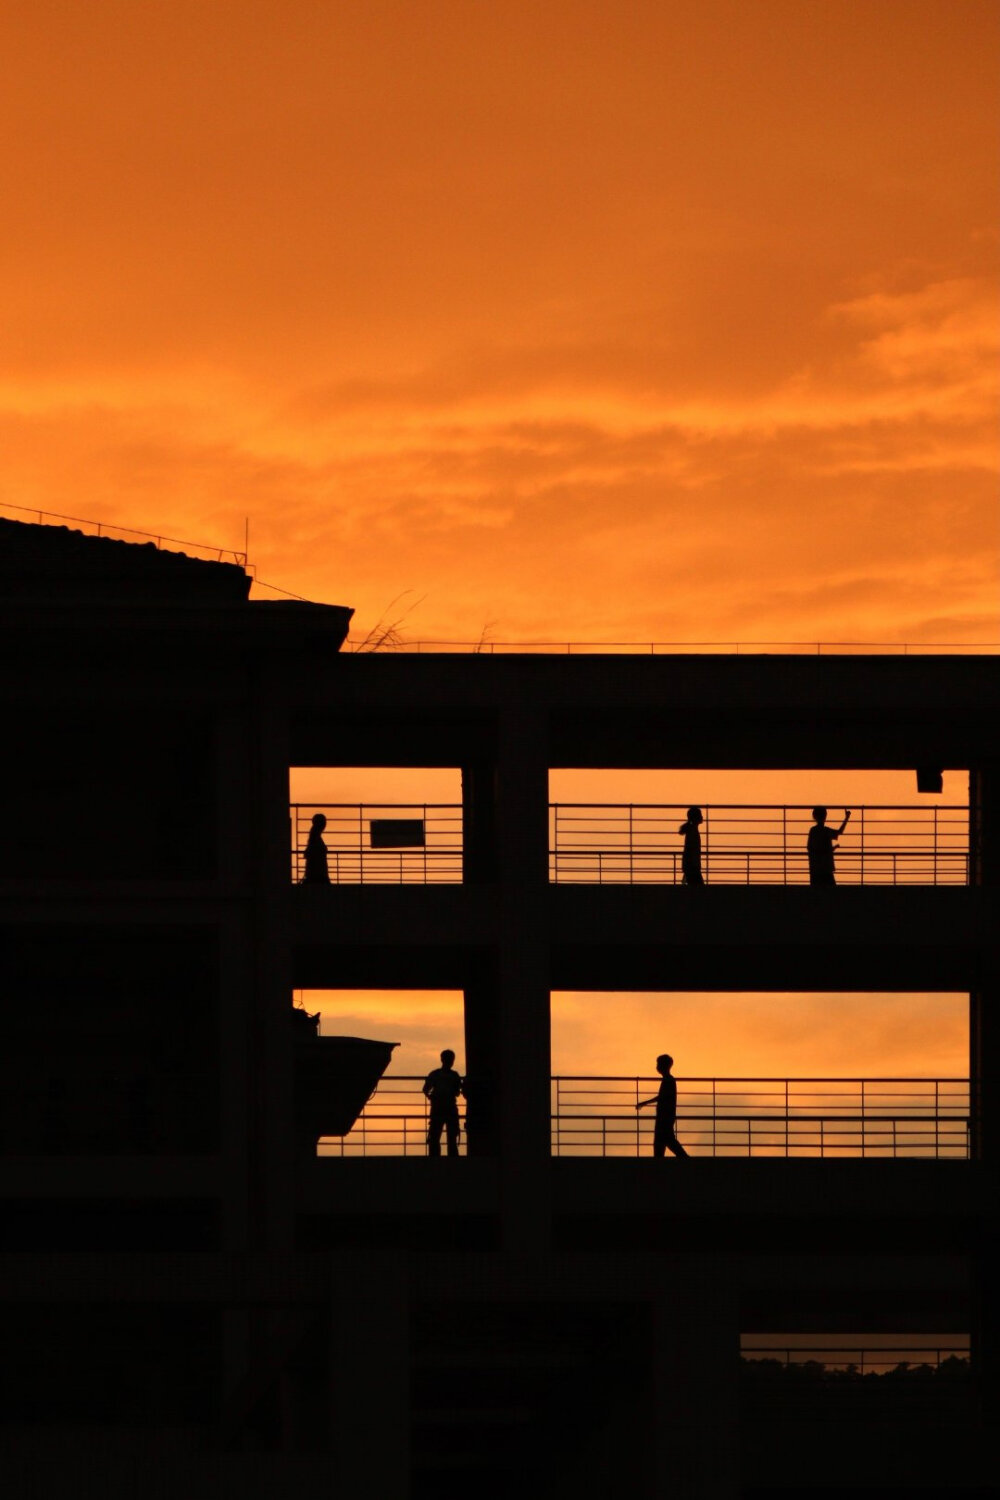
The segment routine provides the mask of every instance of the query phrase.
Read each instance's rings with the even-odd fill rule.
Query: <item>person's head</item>
[[[696,825],[701,824],[703,820],[703,814],[699,807],[695,806],[688,809],[688,823]]]
[[[662,1054],[656,1058],[657,1071],[661,1074],[668,1073],[673,1064],[673,1058],[668,1054]]]
[[[814,821],[820,825],[825,824],[828,814],[827,808],[823,807],[815,807],[812,814]]]
[[[449,1049],[445,1049],[440,1054],[440,1059],[443,1066],[450,1069],[454,1065],[455,1059],[455,1052]]]
[[[324,830],[327,824],[327,818],[323,813],[318,813],[312,816],[312,829],[320,834]]]

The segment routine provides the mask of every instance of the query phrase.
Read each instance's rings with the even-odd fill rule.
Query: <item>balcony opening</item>
[[[834,849],[835,883],[843,885],[967,885],[969,880],[969,792],[967,771],[945,771],[940,793],[918,793],[916,770],[603,770],[557,769],[550,771],[550,879],[556,883],[678,885],[692,882],[693,844],[685,837],[691,809],[697,809],[697,865],[704,883],[730,885],[805,885],[815,878],[808,849],[815,808],[826,809],[825,827],[833,834],[845,823]]]
[[[559,1157],[652,1157],[657,1104],[660,1082],[656,1059],[669,1054],[677,1089],[676,1140],[691,1157],[881,1160],[907,1158],[942,1161],[967,1160],[970,1154],[969,995],[961,993],[637,993],[555,992],[552,997],[552,1154]]]
[[[354,1124],[343,1135],[320,1134],[314,1150],[319,1157],[426,1157],[431,1104],[422,1089],[429,1074],[442,1067],[441,1052],[447,1049],[455,1052],[454,1071],[458,1079],[464,1079],[465,1061],[464,1030],[464,998],[462,990],[423,991],[395,990],[296,990],[296,1006],[319,1018],[318,1038],[349,1037],[396,1043],[391,1060]],[[457,1154],[465,1156],[467,1102],[461,1093],[457,1098]],[[448,1154],[448,1129],[446,1120],[438,1137],[442,1156]]]
[[[295,767],[290,770],[290,828],[291,874],[294,884],[450,884],[462,881],[463,837],[461,771],[452,767]],[[314,848],[316,857],[306,861],[308,848]],[[314,844],[310,847],[310,835],[315,826]]]
[[[971,1389],[970,1338],[968,1332],[921,1332],[743,1333],[740,1340],[741,1402],[744,1420],[752,1425],[792,1421],[814,1422],[818,1420],[861,1421],[925,1418],[933,1422],[968,1418]]]

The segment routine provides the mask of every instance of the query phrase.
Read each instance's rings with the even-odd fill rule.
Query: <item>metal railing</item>
[[[535,641],[505,642],[480,639],[471,641],[437,640],[402,640],[392,646],[394,652],[407,654],[546,655],[664,655],[697,654],[754,655],[768,654],[817,656],[828,655],[995,655],[1000,653],[1000,642],[972,643],[802,642],[745,641],[633,642],[569,642]]]
[[[968,1365],[970,1346],[969,1336],[958,1334],[931,1344],[903,1340],[898,1335],[875,1339],[870,1335],[863,1339],[837,1336],[781,1346],[768,1338],[747,1336],[741,1337],[741,1358],[750,1363],[774,1362],[786,1368],[810,1365],[820,1374],[854,1371],[861,1375],[884,1374],[903,1368],[922,1368],[937,1370],[948,1361],[963,1361]]]
[[[678,1078],[678,1137],[691,1155],[748,1158],[965,1160],[969,1155],[970,1092],[968,1079],[866,1079]],[[557,1157],[643,1157],[651,1155],[655,1108],[635,1109],[638,1103],[655,1095],[660,1081],[657,1077],[563,1076],[551,1079],[551,1151]],[[428,1104],[422,1093],[422,1076],[389,1074],[383,1078],[349,1136],[320,1141],[321,1156],[425,1156]],[[465,1147],[464,1121],[460,1149]]]
[[[676,884],[683,880],[681,861],[684,837],[679,828],[687,817],[687,805],[639,804],[553,804],[550,809],[550,878],[557,883]],[[967,885],[969,868],[968,808],[962,805],[864,805],[854,808],[835,855],[838,884],[919,885]],[[702,873],[709,884],[809,884],[807,838],[814,821],[810,805],[701,804]],[[837,827],[842,813],[833,808],[828,825]]]
[[[16,512],[15,519],[23,517],[38,524],[59,526],[66,522],[86,534],[113,540],[141,539],[143,543],[153,543],[158,550],[180,549],[185,555],[200,557],[207,554],[210,559],[222,562],[227,561],[245,569],[247,565],[247,551],[219,547],[212,544],[188,541],[148,531],[112,523],[93,520],[31,507],[19,506],[6,501],[0,501],[0,512]]]
[[[943,1160],[968,1158],[970,1099],[968,1079],[722,1078],[678,1078],[677,1138],[692,1155],[708,1156],[896,1159],[906,1157]],[[652,1153],[654,1107],[637,1110],[635,1105],[657,1093],[659,1077],[562,1077],[552,1079],[552,1151],[557,1156],[640,1156]]]
[[[304,876],[304,850],[313,816],[321,812],[327,819],[324,835],[331,883],[398,884],[459,883],[463,877],[463,822],[461,804],[293,804],[290,809],[293,881]],[[682,884],[683,835],[679,831],[688,814],[686,804],[552,803],[549,810],[550,879],[557,884]],[[854,809],[836,855],[837,881],[843,885],[965,885],[969,878],[969,814],[965,805],[863,805]],[[702,804],[702,872],[708,884],[808,884],[809,874],[806,841],[812,822],[812,807],[805,805]],[[419,824],[421,843],[389,847],[377,840],[376,830],[387,822]],[[841,813],[832,809],[831,825]]]
[[[688,1079],[678,1080],[678,1137],[693,1154],[719,1156],[890,1157],[966,1158],[968,1154],[969,1084],[965,1079]],[[556,1155],[630,1156],[647,1154],[652,1148],[653,1108],[637,1112],[636,1103],[655,1094],[659,1078],[589,1077],[553,1078],[553,1150]]]
[[[968,1335],[952,1335],[934,1341],[897,1335],[811,1337],[779,1347],[776,1338],[741,1338],[740,1395],[743,1421],[752,1424],[795,1421],[832,1423],[914,1421],[963,1425],[975,1419],[973,1366]]]
[[[332,884],[414,884],[461,883],[463,866],[462,806],[458,804],[365,804],[293,804],[290,809],[292,848],[292,879],[301,882],[305,873],[305,848],[314,814],[323,814],[327,821],[322,836],[327,848],[329,877]],[[379,846],[377,829],[387,822],[421,824],[423,843],[394,847]]]
[[[426,1138],[429,1120],[429,1103],[422,1091],[424,1077],[417,1075],[384,1075],[350,1134],[341,1138],[329,1137],[319,1139],[318,1155],[340,1157],[427,1156]],[[466,1140],[463,1117],[459,1145],[459,1153],[465,1156]],[[442,1135],[442,1153],[446,1145]]]

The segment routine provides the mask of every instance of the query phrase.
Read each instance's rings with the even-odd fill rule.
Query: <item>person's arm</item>
[[[845,815],[843,820],[836,832],[835,837],[838,838],[843,834],[851,817],[851,810],[845,810]]]
[[[637,1102],[635,1106],[636,1110],[655,1104],[657,1101],[659,1096],[658,1095],[644,1101]]]
[[[428,1075],[424,1082],[422,1089],[423,1094],[430,1100],[433,1090],[431,1075]]]

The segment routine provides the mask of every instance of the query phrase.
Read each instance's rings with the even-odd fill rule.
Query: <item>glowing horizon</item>
[[[168,8],[45,0],[0,19],[11,74],[0,108],[6,151],[0,414],[10,501],[239,549],[248,517],[251,555],[262,580],[308,598],[354,606],[361,635],[401,595],[411,638],[582,640],[998,640],[997,414],[1000,13],[980,0],[883,0],[878,7],[682,0],[670,6],[586,0],[496,4],[265,0],[246,15],[182,0]]]

